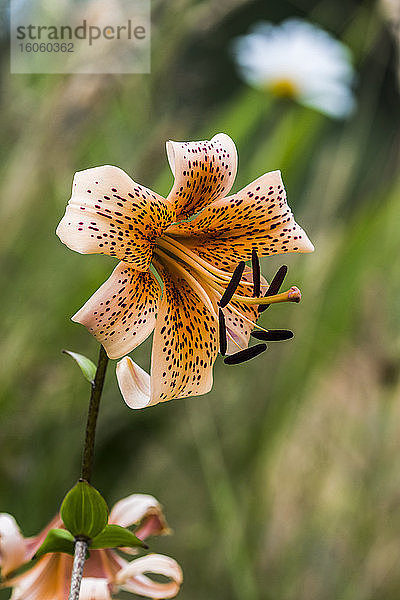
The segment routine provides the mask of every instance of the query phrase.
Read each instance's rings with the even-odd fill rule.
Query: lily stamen
[[[162,250],[161,245],[154,248],[154,255],[159,257],[173,265],[181,272],[184,277],[188,272],[185,266],[185,257],[174,255],[171,249],[166,251]],[[226,291],[220,284],[216,282],[216,278],[209,273],[208,273],[200,267],[197,271],[197,279],[199,282],[203,282],[214,290],[219,295],[220,299]],[[196,269],[196,265],[189,263],[194,269]],[[215,310],[211,312],[215,314]]]
[[[283,330],[278,329],[274,330],[255,331],[251,332],[251,336],[258,340],[267,341],[283,341],[287,340],[292,339],[294,334],[291,330]]]
[[[227,306],[235,293],[241,281],[242,276],[245,268],[245,261],[240,261],[233,273],[231,279],[222,296],[219,302],[219,307],[223,308]]]
[[[156,248],[155,253],[175,267],[179,271],[183,278],[187,280],[189,284],[193,285],[209,309],[215,314],[214,307],[208,302],[208,298],[204,291],[198,283],[188,272],[182,265],[167,253],[162,251],[160,248]],[[220,308],[219,309],[218,315],[220,330],[220,353],[225,356],[226,350],[226,346],[227,336],[240,350],[244,350],[233,338],[226,329],[225,318],[221,308],[226,307],[230,300],[227,302],[223,301],[223,296],[228,291],[229,285],[223,294],[215,290],[220,297],[218,304]],[[236,308],[232,305],[230,305],[229,309],[245,321],[262,332],[268,333],[267,330],[249,319]],[[242,275],[244,268],[244,262],[238,265],[231,280],[234,290],[240,282],[241,273]],[[234,294],[228,293],[231,297]],[[223,338],[225,338],[225,342],[224,344]]]
[[[182,262],[191,266],[196,272],[201,274],[208,284],[216,290],[225,290],[220,286],[224,285],[232,279],[233,274],[228,273],[214,267],[206,261],[172,238],[168,236],[164,236],[156,241],[155,253],[157,253],[158,249],[162,249],[170,253],[171,258],[175,259],[179,258]],[[253,282],[247,281],[241,281],[240,284],[247,287],[254,286]],[[270,286],[260,282],[260,290],[268,290]]]
[[[232,300],[233,300],[249,305],[266,305],[283,302],[289,301],[298,303],[301,299],[301,292],[296,286],[292,286],[288,291],[278,294],[269,296],[265,296],[262,298],[247,297],[236,294],[232,295]]]
[[[268,335],[269,331],[249,319],[230,303],[233,300],[239,301],[244,304],[251,305],[257,304],[262,308],[266,307],[273,303],[277,303],[286,301],[299,302],[301,298],[301,294],[297,287],[294,286],[284,293],[273,295],[266,295],[262,298],[242,296],[234,293],[240,283],[245,266],[244,261],[240,261],[233,273],[227,288],[225,290],[216,282],[214,277],[210,280],[210,274],[201,268],[202,274],[206,283],[216,291],[220,298],[218,304],[220,308],[224,308],[229,305],[230,310],[236,314],[242,319],[257,328],[264,337]],[[207,300],[209,300],[203,289],[196,279],[188,273],[184,266],[180,264],[179,259],[184,261],[186,257],[182,256],[183,252],[178,251],[181,256],[172,256],[158,247],[154,250],[156,255],[173,265],[188,282],[195,287],[200,296],[214,315],[216,311]],[[279,269],[268,288],[268,293],[273,289],[279,288],[287,272],[287,267],[285,266]],[[221,317],[219,311],[218,316],[220,324],[220,347],[224,350],[224,343],[221,336],[221,328],[225,328],[225,342],[227,335],[238,348],[242,349],[229,334],[226,330],[224,315],[222,313],[223,325],[221,326]],[[226,350],[220,354],[224,355]],[[172,252],[172,248],[168,251]]]
[[[175,239],[165,234],[161,240],[157,240],[157,245],[159,241],[166,242],[181,252],[190,257],[191,257],[194,262],[202,266],[206,269],[212,273],[217,277],[224,280],[230,280],[230,274],[223,271],[212,265],[203,259],[197,254],[193,252],[187,247],[180,243]]]
[[[271,296],[277,294],[284,280],[288,270],[288,268],[286,265],[282,265],[278,270],[271,282],[264,296]],[[258,307],[259,314],[268,308],[269,304],[270,303]]]
[[[258,256],[256,251],[253,247],[252,252],[252,263],[253,285],[253,296],[256,297],[260,296],[261,286],[261,275],[260,264]]]
[[[241,279],[245,266],[244,261],[241,261],[237,266],[231,277],[229,284],[225,289],[221,286],[216,277],[209,273],[199,265],[197,265],[192,260],[177,249],[179,255],[173,255],[173,248],[167,248],[173,244],[165,244],[163,243],[156,246],[154,253],[164,259],[177,266],[179,265],[179,270],[185,278],[187,271],[184,267],[184,261],[189,258],[188,264],[194,268],[202,276],[198,276],[199,281],[203,280],[220,295],[219,305],[222,309],[227,306],[232,298],[236,299],[240,297],[240,301],[246,304],[251,304],[249,297],[243,296],[238,296],[234,293],[239,284],[245,283],[252,285],[250,282],[242,282]],[[183,265],[180,265],[179,260],[183,261]],[[161,249],[161,245],[166,251]],[[283,300],[274,300],[278,302]],[[237,313],[242,317],[241,313]]]
[[[219,322],[219,331],[220,351],[221,355],[225,355],[227,350],[227,332],[226,330],[225,317],[220,307],[218,312]]]
[[[202,274],[206,279],[210,279],[216,282],[220,282],[220,278],[219,278],[201,265],[197,258],[192,258],[188,253],[184,252],[175,246],[164,239],[158,240],[154,251],[156,254],[159,250],[163,249],[167,251],[171,254],[174,259],[179,258],[185,263],[189,265],[198,272]]]
[[[229,304],[229,310],[234,313],[241,319],[246,322],[253,327],[254,327],[261,331],[265,332],[269,331],[268,330],[258,324],[259,323],[254,322],[237,309],[233,304]]]
[[[179,271],[182,277],[182,278],[186,280],[188,284],[192,286],[198,294],[201,299],[213,315],[216,316],[215,310],[209,298],[197,280],[182,266],[178,262],[173,259],[167,254],[158,249],[157,254],[165,260],[165,261],[170,263],[172,267]],[[158,263],[157,259],[154,259],[154,265],[158,270],[162,270],[162,266]]]
[[[247,361],[257,356],[263,352],[267,349],[267,344],[257,344],[256,346],[249,347],[234,354],[229,355],[224,358],[224,363],[230,365],[234,365],[242,363]]]
[[[168,236],[164,235],[162,239],[157,240],[156,246],[163,248],[180,257],[185,262],[198,271],[202,272],[207,277],[212,277],[213,281],[223,284],[231,280],[232,274],[215,267],[190,250],[185,245],[181,244],[175,239]],[[241,285],[248,286],[253,286],[253,283],[249,281],[240,281]],[[260,282],[260,288],[266,290],[271,286]],[[166,242],[169,246],[169,248],[167,247]]]

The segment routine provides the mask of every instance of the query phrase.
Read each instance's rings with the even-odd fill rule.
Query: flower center
[[[164,262],[169,263],[185,277],[192,286],[194,280],[213,289],[218,300],[218,305],[222,308],[227,306],[236,311],[231,301],[254,307],[289,301],[294,302],[300,302],[301,294],[297,287],[291,287],[287,292],[272,294],[269,285],[244,280],[242,276],[244,271],[245,264],[241,261],[233,273],[219,269],[202,258],[172,237],[164,235],[156,240],[154,254]],[[249,296],[235,292],[240,284],[249,290]],[[254,261],[253,263],[253,274],[254,272]]]
[[[299,91],[297,86],[292,80],[284,78],[280,78],[270,82],[268,86],[269,91],[274,95],[281,98],[290,98],[292,99],[297,97]]]

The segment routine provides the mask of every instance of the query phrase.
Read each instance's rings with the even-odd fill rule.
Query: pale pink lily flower
[[[238,263],[251,259],[254,252],[259,256],[312,251],[313,246],[302,228],[296,223],[286,200],[286,194],[279,170],[265,174],[233,195],[228,196],[236,175],[237,155],[235,144],[229,136],[219,133],[209,141],[191,142],[167,142],[167,155],[175,180],[169,195],[165,198],[135,182],[121,169],[111,166],[95,167],[75,174],[71,198],[56,233],[68,247],[78,252],[107,254],[121,260],[110,277],[71,319],[84,324],[103,346],[110,358],[119,359],[133,350],[154,331],[151,368],[151,378],[128,358],[124,358],[117,366],[118,381],[125,400],[131,407],[142,408],[172,399],[208,393],[212,386],[212,369],[218,353],[221,332],[218,305]],[[253,297],[251,275],[245,271],[238,290],[222,311],[226,322],[227,354],[247,349],[250,334],[258,318],[258,299]],[[268,298],[272,302],[293,300],[290,291]],[[262,297],[267,288],[266,280],[261,280],[259,303],[265,303]]]
[[[0,515],[0,564],[2,579],[1,587],[12,587],[12,594],[10,600],[64,600],[68,595],[72,569],[73,558],[67,554],[57,553],[49,553],[40,558],[36,564],[21,574],[12,574],[15,570],[29,562],[45,538],[49,529],[60,527],[62,523],[59,515],[36,537],[24,538],[15,520],[11,515],[4,513]],[[85,564],[79,600],[110,600],[118,590],[122,590],[155,599],[164,599],[176,597],[182,581],[182,570],[174,559],[158,554],[150,554],[131,560],[126,559],[113,549],[90,550],[90,556]],[[116,503],[110,512],[109,523],[117,524],[125,527],[136,525],[135,534],[142,540],[151,535],[161,535],[169,532],[160,504],[150,495],[134,494]],[[164,576],[168,581],[158,582],[151,579],[150,574]],[[128,554],[135,554],[136,549],[124,549]]]

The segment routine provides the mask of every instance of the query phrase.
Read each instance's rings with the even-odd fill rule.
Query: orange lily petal
[[[165,233],[175,238],[216,267],[228,269],[235,265],[241,260],[251,260],[252,249],[256,249],[259,256],[266,256],[291,252],[312,252],[313,246],[306,234],[296,222],[286,200],[286,194],[279,171],[274,171],[259,178],[234,195],[216,201],[205,209],[190,222],[176,224],[169,227]]]
[[[164,282],[164,290],[158,313],[153,340],[151,377],[128,357],[124,357],[117,365],[117,377],[120,389],[126,403],[132,408],[137,409],[154,405],[167,400],[208,393],[212,386],[212,367],[218,352],[217,335],[218,322],[211,300],[189,272],[185,278],[170,263],[167,269],[155,259],[156,266]]]
[[[103,166],[82,171],[75,174],[71,196],[64,216],[59,224],[56,232],[63,243],[73,250],[85,254],[98,253],[116,257],[131,264],[137,270],[146,271],[151,261],[153,242],[175,218],[170,203],[150,190],[136,183],[121,169],[111,166]]]
[[[78,322],[86,326],[89,330],[105,348],[110,359],[119,358],[136,347],[150,335],[154,328],[156,314],[161,293],[160,287],[152,273],[137,271],[129,264],[120,262],[114,270],[110,277],[72,318],[73,321]]]
[[[6,513],[0,513],[0,565],[2,576],[4,577],[22,565],[25,561],[26,546],[24,538],[14,518],[10,515]]]
[[[226,195],[231,188],[236,176],[237,166],[237,154],[235,144],[229,136],[221,133],[213,137],[210,141],[188,142],[179,142],[171,141],[167,142],[167,153],[170,166],[175,178],[173,187],[167,199],[171,202],[175,210],[178,220],[187,218],[212,202]]]
[[[146,596],[155,599],[166,599],[175,597],[178,593],[183,580],[182,570],[176,561],[169,557],[157,554],[150,554],[131,562],[120,571],[116,578],[116,582],[122,589],[142,596]],[[163,583],[154,581],[147,576],[146,573],[167,576],[171,581]]]
[[[169,264],[167,269],[155,260],[155,265],[164,282],[163,296],[159,308],[153,340],[151,372],[151,404],[178,398],[208,393],[212,386],[212,367],[218,352],[218,324],[216,316],[199,296],[200,292],[190,285],[186,279]]]
[[[128,527],[132,525],[139,525],[135,533],[141,540],[151,535],[157,535],[167,533],[169,530],[160,504],[153,496],[145,494],[134,494],[117,502],[113,507],[110,514],[109,521],[111,523],[117,524],[123,527]]]

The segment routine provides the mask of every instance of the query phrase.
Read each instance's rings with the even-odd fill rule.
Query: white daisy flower
[[[265,88],[275,95],[294,98],[302,104],[336,118],[343,118],[351,114],[355,106],[355,101],[351,87],[354,77],[354,71],[350,61],[350,53],[347,47],[323,30],[300,19],[292,18],[276,26],[267,22],[261,22],[254,26],[250,33],[235,40],[234,47],[235,56],[242,78],[252,86]]]

